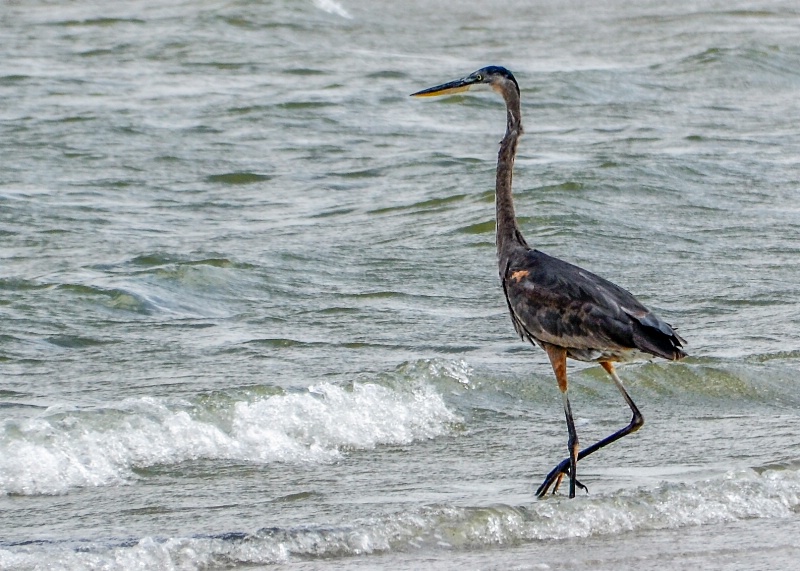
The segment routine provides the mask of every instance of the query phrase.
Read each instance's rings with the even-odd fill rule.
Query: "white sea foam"
[[[334,0],[313,0],[316,7],[324,11],[329,13],[334,14],[347,19],[351,19],[352,17],[342,5]]]
[[[432,387],[426,385],[397,389],[369,383],[356,384],[350,389],[325,383],[296,394],[282,394],[258,400],[236,402],[228,412],[228,418],[209,419],[208,410],[199,411],[187,403],[174,403],[150,397],[127,400],[99,411],[66,412],[50,411],[38,418],[6,421],[0,429],[0,493],[29,494],[59,494],[76,487],[109,485],[127,482],[133,477],[133,468],[157,465],[167,465],[202,458],[264,463],[275,462],[332,462],[347,449],[369,449],[382,444],[404,444],[445,434],[458,419]]]
[[[740,471],[693,484],[665,483],[654,487],[577,500],[558,499],[536,502],[524,507],[502,505],[476,508],[449,506],[429,506],[339,527],[270,528],[254,534],[239,534],[159,540],[147,537],[132,545],[98,546],[77,550],[57,545],[35,545],[0,549],[0,568],[35,569],[45,559],[56,569],[189,569],[226,568],[231,566],[283,563],[297,558],[344,558],[379,552],[433,550],[471,550],[493,545],[517,545],[525,542],[595,536],[608,536],[634,531],[671,529],[739,521],[746,519],[795,517],[800,501],[800,474],[799,470],[785,469],[764,472]]]

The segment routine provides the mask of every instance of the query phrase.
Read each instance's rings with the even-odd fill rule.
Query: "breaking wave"
[[[134,468],[172,464],[199,459],[218,459],[258,463],[323,463],[336,461],[347,450],[370,449],[380,445],[399,445],[446,434],[459,419],[432,386],[424,384],[394,388],[372,383],[356,383],[347,388],[323,382],[298,393],[283,393],[252,398],[217,395],[199,399],[195,402],[149,397],[129,399],[92,410],[63,410],[52,408],[35,417],[6,420],[0,427],[0,493],[26,495],[66,493],[71,488],[123,484],[135,478]]]
[[[291,528],[266,528],[253,533],[223,533],[219,535],[161,539],[149,537],[114,545],[83,545],[79,550],[57,543],[0,547],[0,568],[35,569],[44,554],[58,568],[81,569],[127,569],[131,568],[184,569],[228,568],[235,565],[278,564],[296,560],[342,558],[389,552],[461,551],[503,545],[517,545],[530,542],[620,534],[625,532],[672,529],[758,518],[781,518],[795,515],[800,505],[800,470],[784,466],[734,472],[696,483],[663,483],[656,486],[573,501],[557,498],[522,506],[461,507],[449,505],[433,505],[341,526],[311,526]]]

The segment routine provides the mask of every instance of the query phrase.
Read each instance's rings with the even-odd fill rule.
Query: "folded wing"
[[[509,258],[501,278],[514,325],[518,333],[532,342],[543,342],[570,349],[572,357],[584,360],[625,360],[638,351],[672,360],[686,356],[682,348],[685,342],[672,327],[643,305],[628,291],[586,270],[535,250],[527,250]]]

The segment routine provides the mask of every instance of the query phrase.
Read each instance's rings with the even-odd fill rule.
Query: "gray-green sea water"
[[[748,569],[793,568],[800,559],[800,141],[800,9],[795,2],[532,1],[435,3],[350,0],[62,2],[18,0],[0,6],[0,543],[0,570],[235,569]],[[491,64],[511,68],[521,85],[525,129],[514,173],[517,213],[529,244],[593,271],[629,289],[688,339],[686,361],[627,364],[619,372],[647,420],[643,430],[580,462],[580,478],[591,493],[535,500],[534,490],[567,450],[561,399],[546,356],[515,338],[495,268],[493,186],[497,145],[506,124],[502,102],[492,93],[418,101],[407,95]],[[601,368],[573,363],[570,388],[581,441],[587,444],[627,424],[630,412]]]

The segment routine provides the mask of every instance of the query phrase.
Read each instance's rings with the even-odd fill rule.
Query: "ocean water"
[[[352,0],[61,2],[18,0],[0,7],[0,530],[0,570],[255,569],[792,569],[800,558],[800,154],[800,11],[795,2],[565,2],[393,2]],[[490,93],[417,101],[408,94],[491,64],[511,68],[521,85],[525,129],[514,174],[517,212],[528,243],[620,283],[680,330],[691,356],[679,363],[656,361],[620,366],[620,375],[646,418],[644,429],[581,461],[578,474],[590,492],[536,499],[533,491],[567,450],[560,395],[544,353],[515,338],[495,269],[493,186],[497,145],[506,124],[502,102]],[[582,443],[588,444],[627,424],[630,413],[602,368],[572,363],[569,389]]]

